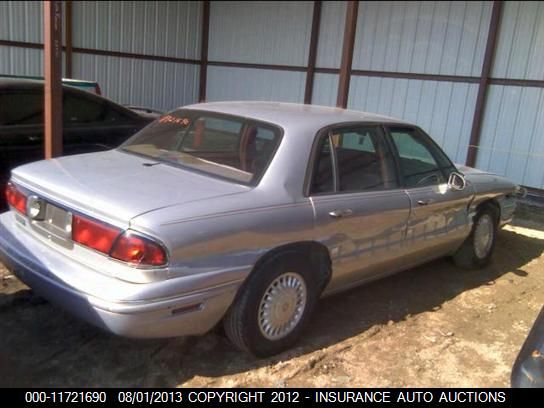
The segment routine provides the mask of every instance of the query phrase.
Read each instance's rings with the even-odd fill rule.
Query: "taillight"
[[[101,89],[99,85],[97,83],[95,86],[95,92],[97,95],[101,95]]]
[[[163,248],[158,244],[146,238],[133,234],[129,232],[125,232],[116,242],[113,249],[111,251],[110,256],[114,258],[134,265],[143,266],[147,265],[152,266],[160,266],[166,264],[166,254]]]
[[[106,254],[109,254],[114,242],[120,234],[121,230],[117,228],[86,218],[77,215],[73,215],[72,222],[72,239],[76,242]]]
[[[26,212],[27,197],[20,191],[17,188],[12,182],[8,182],[6,186],[5,192],[6,200],[10,206],[14,208],[23,214],[27,213]]]
[[[121,229],[78,215],[73,215],[72,222],[72,237],[73,241],[135,266],[161,266],[166,264],[167,258],[164,249],[158,244],[150,239],[135,234],[129,231],[122,232]]]

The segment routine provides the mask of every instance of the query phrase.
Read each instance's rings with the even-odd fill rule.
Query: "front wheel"
[[[252,274],[224,318],[224,325],[226,333],[232,342],[239,348],[256,356],[263,357],[277,354],[291,347],[299,337],[313,309],[319,294],[318,280],[312,273],[311,263],[302,255],[293,253],[279,256],[266,262],[259,267]]]
[[[492,255],[495,244],[497,229],[497,218],[495,212],[489,208],[484,208],[476,215],[471,233],[462,245],[452,257],[456,265],[465,268],[476,268],[484,266],[489,262]]]

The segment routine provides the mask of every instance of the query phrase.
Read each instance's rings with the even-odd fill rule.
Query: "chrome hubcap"
[[[289,272],[279,276],[270,284],[261,300],[259,308],[258,321],[260,330],[264,337],[270,340],[277,340],[286,336],[293,331],[301,319],[305,309],[307,298],[307,289],[304,280],[300,274]]]
[[[476,225],[474,233],[474,248],[476,256],[481,259],[485,258],[488,254],[492,244],[493,236],[493,221],[489,215],[485,214],[481,217],[480,217]]]

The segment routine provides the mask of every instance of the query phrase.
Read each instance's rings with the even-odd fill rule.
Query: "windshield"
[[[164,115],[140,131],[121,146],[122,150],[145,156],[158,161],[186,167],[245,184],[254,184],[258,182],[271,160],[280,141],[280,129],[271,125],[239,117],[223,115],[215,113],[189,110],[177,110]]]

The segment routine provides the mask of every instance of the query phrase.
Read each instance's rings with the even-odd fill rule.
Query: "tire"
[[[483,207],[477,214],[474,220],[472,231],[469,236],[452,257],[455,264],[460,267],[467,269],[471,269],[480,268],[488,264],[491,258],[495,244],[497,232],[497,215],[495,211],[488,207]],[[477,238],[489,234],[488,238],[481,241]]]
[[[321,290],[317,276],[313,274],[311,262],[301,253],[291,252],[277,255],[261,265],[251,274],[228,311],[223,320],[225,331],[230,340],[240,349],[258,357],[265,357],[277,354],[290,348],[299,338],[315,306]],[[271,310],[276,311],[266,317],[265,310]],[[283,326],[276,324],[278,321],[285,322]],[[283,297],[279,297],[276,293],[283,293]]]

